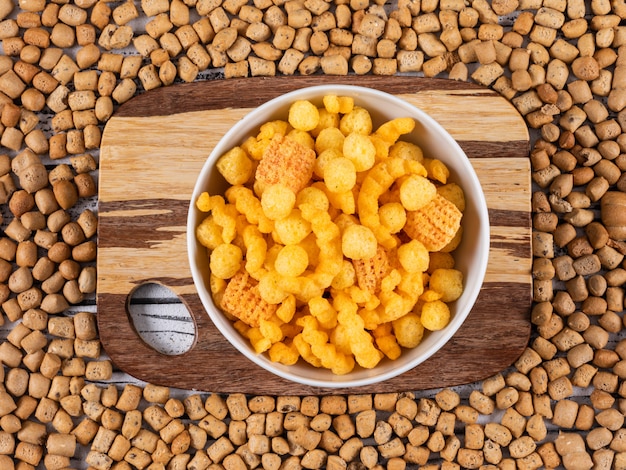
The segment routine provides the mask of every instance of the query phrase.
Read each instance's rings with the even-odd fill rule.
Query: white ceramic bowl
[[[192,195],[187,224],[187,240],[189,260],[194,282],[204,307],[216,327],[236,349],[259,366],[285,379],[310,386],[336,388],[364,386],[387,380],[406,372],[425,361],[444,346],[461,326],[470,312],[480,291],[487,267],[490,239],[489,221],[486,203],[478,178],[465,153],[445,129],[426,113],[398,97],[370,88],[346,85],[320,85],[301,89],[285,94],[267,102],[252,111],[233,126],[218,143],[209,156],[199,175]],[[212,300],[208,286],[209,273],[206,250],[195,238],[195,229],[205,216],[195,208],[195,201],[204,190],[212,194],[223,193],[226,184],[216,168],[216,162],[223,153],[252,135],[256,135],[261,124],[271,120],[287,118],[288,108],[296,100],[307,99],[321,106],[322,97],[329,94],[353,97],[356,105],[366,108],[372,116],[375,128],[384,121],[399,117],[413,117],[417,122],[415,130],[401,139],[413,141],[422,148],[425,156],[439,159],[447,165],[451,174],[449,181],[458,183],[466,194],[466,208],[462,221],[464,233],[462,242],[455,252],[456,267],[463,272],[465,285],[463,295],[451,305],[451,321],[444,329],[434,332],[427,332],[419,345],[412,349],[403,350],[401,357],[393,361],[384,359],[372,370],[357,367],[347,375],[335,375],[329,370],[315,368],[301,360],[296,365],[288,366],[270,361],[266,354],[256,354],[246,339],[241,336]]]

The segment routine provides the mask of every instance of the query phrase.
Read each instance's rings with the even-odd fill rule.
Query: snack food
[[[196,201],[197,208],[207,214],[196,230],[196,239],[210,251],[211,291],[214,301],[234,323],[235,328],[248,339],[258,354],[268,351],[270,360],[293,365],[299,358],[340,375],[350,373],[356,365],[373,369],[383,358],[398,359],[402,348],[413,348],[421,342],[425,325],[434,331],[445,327],[451,315],[447,302],[453,302],[463,293],[463,275],[446,256],[441,268],[430,271],[432,253],[452,253],[461,237],[460,225],[464,203],[463,190],[449,182],[447,166],[412,143],[401,139],[416,127],[413,118],[395,118],[375,127],[367,109],[355,105],[350,97],[326,95],[320,107],[307,100],[294,101],[285,120],[272,120],[259,127],[258,133],[223,154],[216,165],[230,186],[224,195],[202,193]],[[437,284],[428,281],[437,272]],[[246,171],[233,172],[236,167]]]

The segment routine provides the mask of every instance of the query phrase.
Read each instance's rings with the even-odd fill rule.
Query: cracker
[[[280,135],[276,135],[272,140],[265,151],[256,171],[256,179],[266,185],[281,184],[293,190],[296,194],[307,185],[312,176],[316,155],[314,150],[306,147],[295,141]]]
[[[452,241],[459,229],[462,216],[461,211],[451,202],[439,195],[436,195],[433,200],[417,211],[407,211],[407,220],[404,229],[408,236],[423,243],[426,248],[431,252],[439,251]]]
[[[391,265],[388,254],[382,246],[378,245],[376,253],[372,258],[360,260],[353,260],[353,264],[355,271],[359,287],[373,294],[380,290],[381,283],[383,278],[388,275],[391,269]]]
[[[247,272],[241,271],[230,279],[222,297],[221,306],[227,313],[237,318],[251,327],[259,327],[261,320],[268,320],[273,316],[276,311],[277,306],[269,303],[262,299],[257,285]]]

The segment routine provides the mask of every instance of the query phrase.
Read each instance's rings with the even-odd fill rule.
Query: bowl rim
[[[248,112],[221,137],[207,157],[195,183],[188,210],[186,235],[188,259],[194,284],[204,309],[215,327],[238,352],[258,366],[273,374],[286,380],[314,387],[339,388],[366,386],[392,379],[416,367],[427,360],[444,347],[457,332],[471,311],[481,290],[487,270],[490,242],[490,228],[487,204],[481,184],[469,158],[449,132],[430,115],[415,105],[395,95],[373,88],[357,85],[335,84],[324,84],[304,87],[282,94],[261,104]],[[206,189],[206,181],[219,157],[234,144],[233,137],[249,127],[254,130],[267,120],[268,111],[276,107],[284,107],[299,99],[319,99],[328,94],[351,96],[362,101],[368,97],[376,97],[391,101],[409,115],[433,130],[445,141],[445,145],[462,157],[461,164],[465,170],[464,181],[469,181],[473,191],[473,199],[481,217],[478,224],[480,235],[476,249],[486,254],[478,258],[478,264],[475,268],[473,285],[477,286],[469,292],[464,291],[467,306],[462,312],[457,310],[446,327],[436,332],[437,336],[430,348],[415,358],[393,366],[397,361],[390,361],[391,367],[384,371],[361,369],[360,378],[349,378],[353,372],[346,375],[334,375],[330,370],[328,379],[313,378],[294,373],[294,366],[288,366],[270,361],[265,354],[257,354],[240,334],[235,330],[231,322],[215,304],[204,282],[204,275],[194,262],[200,248],[195,235],[199,215],[194,203],[200,193]],[[307,363],[305,367],[317,372],[315,367]]]

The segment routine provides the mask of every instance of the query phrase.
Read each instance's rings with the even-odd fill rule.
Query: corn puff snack
[[[208,250],[212,298],[259,354],[268,354],[270,360],[288,365],[301,361],[342,376],[357,368],[373,369],[384,358],[395,361],[405,350],[416,347],[429,332],[444,329],[450,320],[450,304],[462,296],[464,284],[463,273],[455,268],[454,251],[462,237],[461,223],[465,206],[463,188],[449,181],[450,171],[435,155],[425,155],[419,146],[403,138],[416,128],[413,118],[395,118],[376,127],[368,110],[355,104],[353,98],[327,95],[319,106],[305,99],[294,102],[284,120],[274,120],[261,125],[257,134],[219,157],[216,168],[230,185],[224,195],[203,193],[195,204],[206,216],[196,229],[196,238]]]

